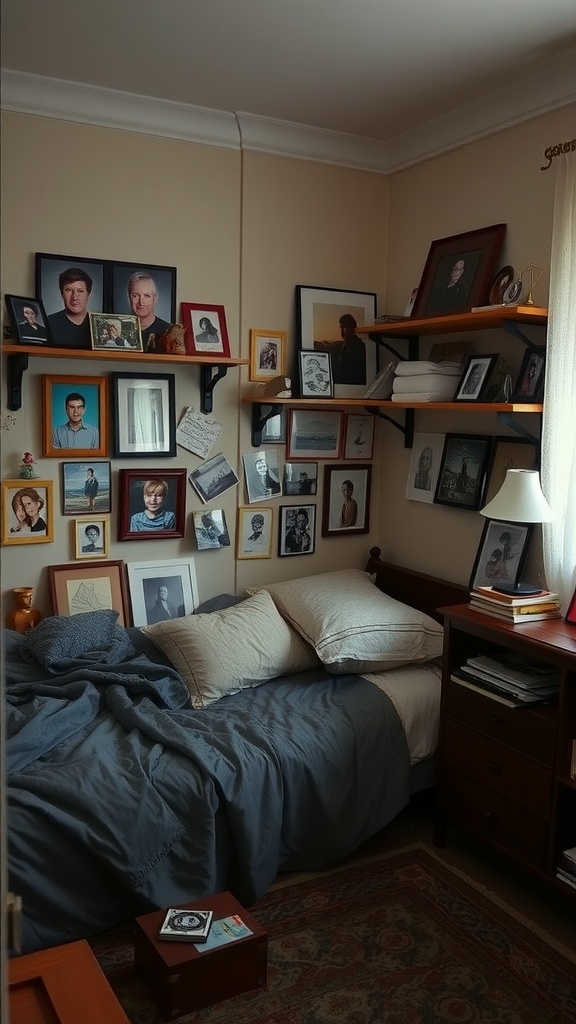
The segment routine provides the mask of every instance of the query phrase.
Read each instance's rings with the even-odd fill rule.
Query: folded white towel
[[[402,402],[410,404],[416,404],[430,402],[444,402],[451,401],[452,397],[452,392],[448,394],[435,391],[430,391],[426,392],[418,392],[402,394],[392,394],[391,398],[392,402]]]
[[[458,385],[458,377],[446,375],[422,374],[422,375],[403,377],[395,377],[393,381],[393,393],[405,394],[409,393],[435,391],[452,397]]]
[[[462,367],[460,363],[447,361],[443,362],[434,362],[422,360],[416,361],[399,361],[396,371],[396,376],[411,376],[432,373],[442,375],[460,376],[462,372]]]

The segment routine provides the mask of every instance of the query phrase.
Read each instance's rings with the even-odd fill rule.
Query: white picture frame
[[[429,503],[433,503],[445,444],[446,434],[416,432],[414,435],[410,463],[407,477],[405,499]]]
[[[168,619],[181,617],[192,614],[199,602],[194,558],[164,560],[160,558],[152,561],[127,563],[128,580],[133,622],[133,626],[144,626]],[[163,586],[167,590],[166,601],[169,608],[157,608],[158,593]],[[175,615],[167,613],[174,611]]]
[[[338,353],[345,336],[341,330],[341,317],[351,318],[355,326],[352,332],[354,344],[362,356],[365,367],[357,380],[353,372],[354,383],[348,368],[343,375],[347,380],[339,381],[340,369],[332,358],[332,373],[335,397],[363,397],[367,387],[375,377],[377,370],[377,346],[364,335],[359,337],[357,329],[374,324],[376,317],[376,293],[297,285],[296,290],[296,315],[299,349]]]

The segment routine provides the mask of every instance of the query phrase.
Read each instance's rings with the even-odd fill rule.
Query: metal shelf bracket
[[[534,435],[515,419],[512,413],[500,412],[496,414],[499,422],[508,427],[534,445],[536,456],[536,463],[539,468],[540,465],[541,442],[540,438]]]
[[[210,414],[213,410],[213,391],[218,381],[226,376],[228,367],[225,365],[207,365],[201,364],[201,412]]]
[[[542,347],[533,342],[521,329],[518,322],[509,320],[502,321],[501,327],[505,332],[513,335],[525,344],[529,348],[533,350]],[[535,325],[539,327],[544,325]]]
[[[7,408],[12,411],[16,411],[20,409],[22,405],[22,382],[24,372],[28,369],[29,361],[28,354],[12,354],[7,356]]]
[[[404,413],[405,413],[404,424],[400,423],[379,409],[374,407],[365,407],[365,411],[389,422],[404,434],[404,448],[413,448],[414,426],[414,410],[405,408]]]

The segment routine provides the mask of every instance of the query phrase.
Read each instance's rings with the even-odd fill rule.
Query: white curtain
[[[543,490],[555,513],[554,522],[543,525],[543,547],[546,581],[549,589],[559,592],[564,612],[576,586],[576,152],[562,154],[555,159],[556,181],[550,275],[549,315],[542,443],[542,462],[541,475]]]

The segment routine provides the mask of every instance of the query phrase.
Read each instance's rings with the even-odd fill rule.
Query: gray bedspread
[[[390,701],[376,686],[356,676],[331,677],[322,670],[277,680],[223,699],[203,710],[192,710],[186,685],[162,656],[137,630],[120,630],[114,625],[98,651],[58,651],[56,659],[30,647],[32,641],[7,631],[5,643],[9,850],[9,886],[24,899],[24,952],[87,936],[157,907],[172,906],[228,888],[248,906],[259,898],[282,870],[327,868],[389,822],[409,800],[409,754],[401,723]]]

